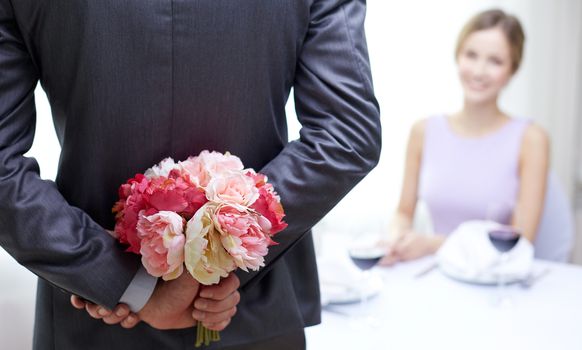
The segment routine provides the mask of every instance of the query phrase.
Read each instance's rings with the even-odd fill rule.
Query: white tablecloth
[[[550,272],[528,289],[515,285],[508,286],[507,291],[513,302],[512,307],[498,307],[494,302],[498,291],[495,286],[474,285],[452,280],[436,269],[419,278],[414,276],[435,262],[433,257],[424,259],[387,268],[375,267],[373,272],[382,277],[382,288],[379,294],[368,302],[367,309],[377,320],[375,327],[362,328],[353,323],[348,315],[360,312],[358,304],[332,306],[335,312],[323,311],[322,324],[306,329],[308,350],[339,349],[532,349],[582,349],[582,267],[535,260],[534,273],[549,268]]]

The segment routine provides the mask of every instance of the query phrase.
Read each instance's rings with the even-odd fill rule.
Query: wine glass
[[[362,284],[357,289],[359,293],[361,317],[366,325],[374,325],[375,321],[372,315],[367,314],[367,305],[368,299],[371,295],[371,291],[373,280],[370,269],[371,270],[386,253],[386,248],[380,245],[380,235],[372,234],[357,237],[350,245],[348,251],[350,258],[356,267],[362,272],[360,280]]]
[[[497,275],[497,287],[499,296],[496,304],[504,306],[512,304],[512,301],[507,294],[505,289],[507,274],[503,272],[503,267],[506,266],[509,260],[509,253],[517,244],[521,236],[520,231],[510,226],[500,226],[489,231],[488,236],[490,241],[496,250],[500,253],[499,262],[499,267]]]

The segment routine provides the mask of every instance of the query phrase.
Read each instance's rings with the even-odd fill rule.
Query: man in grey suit
[[[116,0],[0,0],[0,233],[0,244],[20,263],[39,276],[34,349],[192,349],[195,335],[189,314],[199,286],[184,279],[171,283],[142,282],[139,257],[125,252],[105,230],[115,225],[111,211],[120,183],[168,156],[180,160],[204,150],[228,151],[240,157],[246,165],[267,175],[281,197],[289,226],[277,236],[278,245],[270,248],[265,268],[253,273],[238,273],[240,302],[229,326],[221,332],[222,340],[207,349],[304,349],[303,328],[320,322],[318,279],[310,228],[377,164],[380,150],[380,125],[378,105],[374,97],[364,32],[365,0],[158,0],[154,1]],[[33,142],[35,121],[34,89],[39,80],[48,97],[62,150],[56,182],[40,180],[37,161],[23,156]],[[70,293],[112,310],[120,302],[128,302],[144,321],[131,329],[107,324],[69,306]],[[288,142],[284,107],[293,87],[297,114],[302,126],[299,140]]]

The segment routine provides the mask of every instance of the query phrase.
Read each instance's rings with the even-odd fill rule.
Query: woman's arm
[[[518,195],[517,204],[512,219],[512,226],[520,229],[525,237],[533,243],[535,237],[542,213],[544,202],[547,183],[547,177],[549,165],[549,155],[550,143],[548,135],[541,127],[532,124],[526,129],[521,147],[519,169],[520,185]]]
[[[412,260],[427,255],[435,253],[445,240],[444,236],[438,235],[428,235],[420,234],[411,231],[418,195],[419,178],[424,140],[424,136],[426,120],[421,120],[413,125],[409,138],[406,154],[405,169],[401,194],[398,206],[391,223],[387,255],[380,261],[380,265],[388,266],[400,261]]]
[[[418,188],[418,184],[424,139],[424,133],[426,120],[420,120],[413,125],[409,137],[406,154],[404,174],[400,198],[398,206],[391,223],[390,228],[390,234],[392,238],[396,238],[400,236],[411,229],[417,200]]]

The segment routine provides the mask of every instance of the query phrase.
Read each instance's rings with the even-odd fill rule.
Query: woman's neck
[[[460,111],[452,115],[450,119],[457,131],[470,136],[479,136],[495,130],[501,127],[510,118],[502,112],[495,101],[491,103],[485,104],[474,104],[466,102]]]

